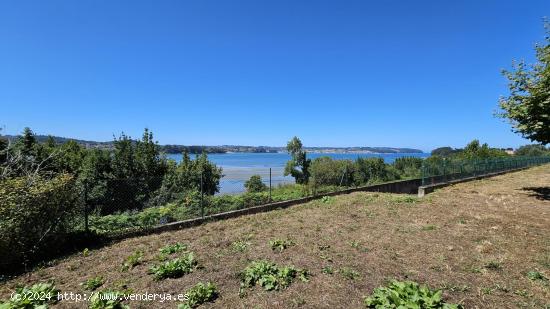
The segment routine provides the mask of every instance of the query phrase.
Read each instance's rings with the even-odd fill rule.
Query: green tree
[[[306,152],[303,149],[302,143],[299,138],[295,136],[287,143],[287,151],[291,156],[291,160],[288,161],[285,167],[284,174],[286,176],[290,175],[295,178],[296,183],[301,184],[307,184],[310,176],[309,167],[311,163],[311,160],[307,158]]]
[[[520,147],[516,150],[514,154],[518,156],[537,156],[550,155],[550,149],[547,148],[542,145],[537,144],[534,144],[530,145],[525,145]]]
[[[550,29],[550,24],[545,21],[546,36],[544,44],[535,46],[536,56],[537,60],[535,64],[529,65],[522,61],[514,64],[512,71],[503,70],[503,74],[509,81],[508,85],[510,92],[508,96],[500,98],[499,105],[502,111],[497,115],[510,121],[514,131],[531,140],[536,141],[544,145],[550,143]]]
[[[246,188],[247,192],[261,192],[266,190],[267,186],[262,182],[261,177],[260,175],[253,175],[245,182],[244,187]]]

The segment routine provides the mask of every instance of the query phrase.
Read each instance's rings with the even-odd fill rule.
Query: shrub
[[[315,185],[318,186],[328,185],[337,186],[350,186],[353,182],[353,176],[355,168],[352,160],[334,160],[326,155],[313,160],[310,168],[312,177]]]
[[[199,283],[192,288],[185,292],[186,297],[187,295],[187,300],[185,303],[178,305],[178,309],[186,309],[195,308],[204,303],[213,301],[217,298],[218,294],[217,288],[212,282],[208,282],[205,284]]]
[[[403,178],[417,178],[421,176],[421,168],[423,159],[415,157],[403,157],[401,158],[397,158],[393,163],[394,168],[396,169]]]
[[[371,296],[365,298],[364,302],[367,308],[421,308],[446,309],[461,308],[463,307],[460,305],[444,303],[441,296],[441,291],[433,291],[426,287],[418,285],[417,283],[409,281],[402,282],[392,281],[388,287],[380,287],[376,288]]]
[[[275,264],[267,261],[253,261],[244,271],[240,273],[241,281],[241,294],[244,287],[245,288],[251,288],[257,284],[261,286],[267,291],[284,289],[289,286],[296,277],[305,282],[308,282],[309,271],[297,269],[291,266],[279,267]]]
[[[10,297],[10,299],[6,301],[0,301],[0,308],[4,309],[33,308],[48,308],[48,304],[55,304],[58,300],[57,292],[59,292],[52,283],[38,283],[28,287],[26,286],[17,288],[14,295]]]
[[[104,282],[103,277],[99,276],[97,277],[91,278],[86,280],[85,282],[81,284],[86,290],[93,291],[102,286]]]
[[[193,252],[189,252],[181,257],[176,258],[162,263],[158,265],[151,267],[150,271],[154,276],[155,280],[160,280],[168,278],[177,278],[192,272],[197,266],[197,261],[195,260]]]
[[[14,178],[0,181],[0,252],[11,252],[2,256],[2,270],[11,271],[16,267],[32,262],[67,246],[66,239],[74,216],[76,200],[74,189],[74,181],[71,175],[62,174],[51,179],[39,178],[32,179],[26,178]]]
[[[122,303],[124,293],[118,291],[110,290],[104,290],[98,293],[94,293],[90,299],[90,303],[89,308],[92,309],[129,309],[130,307]]]
[[[258,192],[265,191],[268,187],[262,182],[261,177],[260,175],[252,175],[249,180],[246,181],[244,185],[248,192]]]

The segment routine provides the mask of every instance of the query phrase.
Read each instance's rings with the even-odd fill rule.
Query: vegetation
[[[104,282],[104,281],[103,277],[99,276],[97,277],[95,277],[87,279],[86,281],[82,283],[83,286],[86,290],[93,291],[102,286]]]
[[[270,246],[273,251],[277,251],[281,252],[287,248],[294,245],[294,242],[290,240],[284,239],[274,239],[269,242]]]
[[[262,182],[261,177],[260,175],[252,175],[249,180],[246,181],[244,185],[247,191],[252,193],[265,191],[268,187]]]
[[[0,309],[15,309],[38,308],[48,308],[48,304],[55,304],[58,300],[57,295],[58,291],[52,283],[38,283],[28,287],[26,286],[17,288],[8,301],[0,301]]]
[[[514,154],[518,156],[549,156],[550,154],[550,149],[549,149],[542,145],[538,144],[534,144],[530,145],[525,145],[520,147],[516,150]]]
[[[545,27],[547,32],[544,44],[535,46],[537,62],[533,64],[529,65],[522,61],[514,64],[512,71],[503,70],[503,74],[509,81],[509,88],[510,94],[506,97],[501,98],[499,104],[502,111],[497,115],[509,120],[513,127],[514,131],[531,140],[545,145],[550,143],[550,24],[545,21]]]
[[[142,263],[143,257],[143,253],[141,250],[137,250],[132,253],[132,254],[128,256],[124,262],[122,267],[122,271],[126,271]]]
[[[286,176],[290,175],[295,178],[296,184],[307,184],[310,176],[309,167],[311,163],[311,160],[307,158],[306,152],[303,148],[302,143],[299,138],[295,136],[287,144],[287,151],[291,156],[291,160],[287,162],[285,167],[284,174]]]
[[[444,309],[462,308],[462,305],[448,304],[443,301],[441,295],[441,291],[435,291],[431,290],[427,287],[418,285],[417,283],[409,281],[402,282],[392,281],[388,287],[382,287],[376,288],[371,296],[365,298],[365,304],[367,308],[418,308],[435,309],[439,308]]]
[[[178,309],[188,309],[195,308],[204,303],[211,302],[215,300],[218,297],[219,293],[216,286],[210,282],[205,283],[207,284],[199,283],[192,288],[186,291],[187,300],[185,303],[178,305]]]
[[[122,303],[124,293],[119,291],[107,289],[102,291],[98,293],[94,293],[90,299],[90,303],[89,308],[92,309],[129,309],[130,307]]]
[[[241,279],[241,293],[244,288],[251,288],[257,284],[264,288],[267,291],[284,289],[290,285],[297,276],[302,281],[307,282],[309,274],[306,270],[301,270],[290,266],[280,267],[273,263],[266,261],[252,261],[249,265],[240,275]]]
[[[192,251],[181,256],[154,266],[150,268],[150,273],[154,275],[155,280],[160,280],[168,278],[178,278],[186,274],[190,273],[196,268],[198,264]]]

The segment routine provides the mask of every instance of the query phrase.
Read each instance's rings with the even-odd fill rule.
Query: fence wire
[[[539,157],[509,157],[465,160],[445,158],[432,158],[424,160],[421,167],[422,183],[424,185],[433,184],[483,175],[511,170],[538,165],[550,162],[550,156],[541,156]]]

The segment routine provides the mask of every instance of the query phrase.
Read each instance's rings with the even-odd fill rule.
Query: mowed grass
[[[18,284],[28,285],[51,280],[61,292],[86,293],[81,283],[96,277],[102,277],[102,288],[132,291],[136,293],[183,293],[201,282],[211,282],[217,286],[218,298],[200,306],[206,308],[363,308],[363,300],[375,288],[392,280],[412,280],[435,289],[442,289],[445,301],[462,304],[467,308],[550,308],[550,284],[542,278],[550,278],[550,200],[533,188],[550,187],[550,165],[535,168],[483,180],[460,184],[440,190],[421,199],[411,196],[376,193],[356,193],[319,200],[286,209],[210,223],[185,230],[124,240],[106,247],[71,257],[0,284],[0,298],[5,300]],[[269,291],[257,286],[240,293],[241,283],[239,274],[253,262],[261,260],[308,271],[308,280],[296,280],[284,289]],[[148,272],[152,266],[159,264],[159,249],[175,243],[186,244],[200,267],[180,277],[157,280]],[[142,302],[124,302],[132,308],[176,308],[178,303]],[[63,301],[53,306],[63,308],[84,308],[88,304]],[[139,262],[121,270],[135,252],[140,252]],[[277,240],[291,240],[292,245],[272,249]]]

